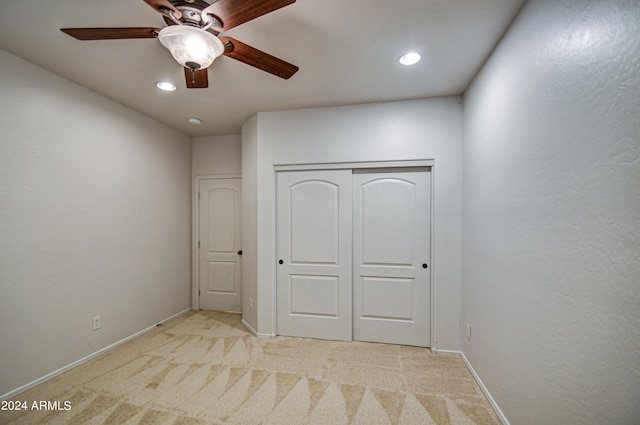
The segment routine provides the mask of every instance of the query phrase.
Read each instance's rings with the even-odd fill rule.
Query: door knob
[[[238,255],[242,255],[243,251],[241,250],[240,249],[237,253]]]
[[[425,269],[429,266],[425,263],[423,263],[422,266],[422,268],[426,268]]]
[[[284,263],[282,259],[281,258],[278,262],[279,264],[283,264]]]

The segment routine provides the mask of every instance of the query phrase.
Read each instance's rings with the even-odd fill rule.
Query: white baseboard
[[[47,381],[71,369],[80,365],[113,349],[142,335],[156,328],[160,325],[164,324],[181,316],[193,310],[189,308],[165,319],[154,325],[142,330],[97,351],[71,363],[35,380],[2,395],[0,395],[0,401],[4,401]]]
[[[275,338],[276,335],[274,334],[259,333],[247,322],[243,319],[241,319],[241,323],[255,336],[259,338],[266,338],[268,339]]]
[[[471,364],[468,360],[463,352],[450,350],[432,349],[432,352],[439,355],[452,355],[457,356],[461,358],[468,369],[493,408],[503,425],[510,425],[508,420],[487,388],[484,384],[475,370]]]

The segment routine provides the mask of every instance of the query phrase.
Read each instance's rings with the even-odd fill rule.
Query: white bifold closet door
[[[390,170],[334,170],[278,172],[277,225],[278,229],[277,246],[278,261],[277,286],[277,334],[341,340],[356,340],[426,346],[430,344],[430,275],[428,265],[430,257],[430,172],[426,169],[394,169]]]

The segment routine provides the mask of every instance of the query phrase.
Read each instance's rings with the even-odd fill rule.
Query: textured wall
[[[0,396],[190,307],[190,216],[191,138],[7,53],[0,50],[0,85],[2,92],[0,105]],[[92,316],[101,315],[102,329],[92,332]]]
[[[472,341],[465,341],[464,351],[511,423],[520,425],[563,424],[640,424],[640,162],[640,3],[636,1],[558,1],[530,0],[464,97],[463,306],[462,327],[468,322],[472,325]]]

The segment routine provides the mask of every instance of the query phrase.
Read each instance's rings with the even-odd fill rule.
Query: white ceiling
[[[256,112],[418,98],[461,94],[496,44],[525,0],[303,0],[232,29],[225,34],[298,66],[300,70],[289,80],[281,79],[224,56],[217,59],[209,70],[209,89],[186,89],[182,69],[156,39],[79,41],[59,31],[62,27],[165,27],[163,18],[140,0],[0,0],[0,47],[25,59],[192,136],[238,134],[242,124]],[[396,61],[405,51],[417,50],[424,59],[414,67],[404,67]],[[156,81],[169,79],[179,87],[175,92],[161,92],[155,86]],[[186,122],[189,117],[201,118],[203,123],[197,127]]]

